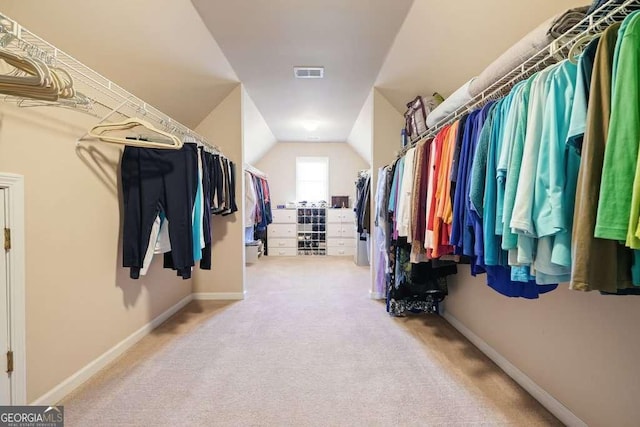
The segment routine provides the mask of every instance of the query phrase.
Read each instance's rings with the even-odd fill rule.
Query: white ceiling
[[[254,1],[204,0],[192,0],[214,38],[220,46],[276,137],[280,141],[306,141],[312,135],[323,141],[346,141],[360,110],[368,95],[380,68],[413,0],[321,0],[317,1],[285,0]],[[321,80],[296,80],[293,76],[293,66],[309,66],[321,65],[325,67],[325,78]],[[304,121],[317,121],[318,129],[310,132],[304,128]]]
[[[155,107],[188,126],[194,127],[216,107],[238,83],[237,76],[189,0],[112,0],[106,1],[84,0],[0,0],[0,10],[43,38]]]

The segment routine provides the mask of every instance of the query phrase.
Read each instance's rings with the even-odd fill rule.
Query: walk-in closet
[[[640,425],[640,370],[636,362],[640,340],[634,332],[640,313],[640,0],[502,0],[445,2],[436,0],[166,0],[0,0],[0,281],[0,352],[5,370],[0,376],[0,424],[10,426],[545,426],[634,427]]]

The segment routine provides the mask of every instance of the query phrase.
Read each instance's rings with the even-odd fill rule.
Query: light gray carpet
[[[443,320],[432,315],[397,320],[388,316],[382,303],[368,299],[369,268],[357,267],[349,258],[264,258],[248,268],[248,295],[245,301],[230,303],[194,303],[64,401],[67,425],[74,426],[435,426],[559,425],[555,419]]]

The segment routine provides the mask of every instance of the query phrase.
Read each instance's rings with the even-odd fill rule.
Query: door
[[[7,219],[8,215],[8,190],[5,188],[0,188],[0,232],[2,243],[0,247],[0,362],[0,405],[11,405],[11,389],[10,376],[6,371],[6,367],[4,363],[7,351],[11,348],[10,337],[10,312],[9,307],[10,295],[10,287],[8,262],[8,246],[4,230],[8,227]]]

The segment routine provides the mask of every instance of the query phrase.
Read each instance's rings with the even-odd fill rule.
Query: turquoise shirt
[[[504,202],[506,187],[506,178],[511,151],[514,140],[517,121],[517,116],[518,106],[526,81],[521,81],[512,88],[505,106],[501,120],[502,124],[502,130],[499,139],[499,144],[496,149],[496,169],[497,191],[496,212],[495,235],[503,235],[504,222],[503,220],[504,214]]]
[[[192,223],[193,237],[193,254],[194,262],[200,261],[202,258],[202,250],[201,245],[203,213],[203,207],[201,201],[203,196],[202,177],[201,169],[199,163],[198,168],[198,179],[197,190],[194,203]],[[200,156],[200,152],[198,150],[198,156]]]
[[[531,90],[528,107],[527,124],[521,167],[519,175],[510,225],[512,232],[518,234],[517,253],[517,263],[527,265],[533,262],[537,235],[533,220],[534,193],[539,150],[541,139],[546,102],[551,84],[551,79],[557,67],[553,66],[541,71],[539,76],[533,83]]]
[[[495,107],[493,117],[489,118],[491,129],[487,149],[487,161],[485,175],[485,182],[483,206],[483,228],[485,266],[497,266],[501,264],[500,238],[495,234],[496,220],[497,182],[495,178],[496,176],[497,161],[496,157],[500,147],[500,140],[503,130],[502,122],[505,112],[508,108],[510,103],[511,97],[507,96],[498,102]]]
[[[517,235],[512,232],[510,225],[515,199],[516,191],[518,186],[527,126],[527,119],[530,93],[534,82],[539,76],[538,73],[527,80],[523,86],[519,96],[514,104],[513,114],[515,118],[515,124],[509,159],[505,176],[505,189],[503,205],[503,233],[502,249],[517,249]]]
[[[398,160],[396,166],[392,182],[392,186],[390,192],[388,211],[391,212],[395,212],[396,208],[398,191],[399,180],[403,173],[404,167],[404,156]]]
[[[552,271],[557,275],[565,276],[570,273],[571,259],[571,236],[575,197],[580,158],[574,148],[567,145],[568,136],[577,72],[577,66],[569,61],[563,61],[553,74],[545,109],[543,130],[536,178],[533,215],[538,237],[553,236],[550,251],[537,252],[536,261],[537,270]],[[550,267],[551,263],[567,268],[555,270]]]

